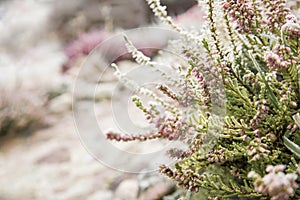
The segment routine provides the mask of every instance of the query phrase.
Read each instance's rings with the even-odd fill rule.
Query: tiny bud
[[[256,101],[254,105],[257,106],[258,106],[260,102],[258,101]]]
[[[262,107],[261,105],[261,110],[266,111],[267,109],[267,108],[264,104]]]
[[[259,136],[261,132],[259,131],[261,130],[257,129],[254,131],[255,136]]]
[[[173,140],[174,139],[174,135],[169,135],[168,138],[169,140]]]
[[[290,102],[290,105],[295,108],[297,107],[297,103],[293,101],[294,102]]]
[[[296,131],[298,127],[295,123],[292,129],[292,132]]]
[[[254,161],[256,161],[260,159],[260,155],[258,154],[257,154],[251,159]]]
[[[263,104],[267,104],[267,100],[265,99],[263,99],[262,102]]]
[[[279,102],[282,102],[286,100],[286,98],[282,98],[284,97],[280,98]]]

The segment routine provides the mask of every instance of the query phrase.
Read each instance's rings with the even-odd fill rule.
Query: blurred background
[[[161,199],[169,195],[177,196],[174,185],[156,173],[149,175],[126,174],[106,167],[97,161],[84,149],[76,132],[72,110],[72,89],[82,63],[96,46],[117,32],[138,27],[157,26],[162,26],[153,16],[144,0],[5,0],[1,0],[0,5],[0,154],[0,200],[38,200],[42,199],[65,200],[80,200]],[[173,16],[180,16],[175,20],[179,23],[191,23],[204,15],[195,7],[196,2],[188,0],[163,0],[162,3],[168,6],[169,13]],[[112,90],[112,84],[117,81],[112,72],[100,81],[104,86],[96,94],[96,103],[100,110],[98,114],[99,120],[106,122],[107,127],[112,126],[108,111]],[[96,84],[96,80],[91,79],[92,74],[99,73],[108,65],[105,57],[95,61],[97,67],[90,70],[82,80],[88,84]],[[136,65],[130,58],[125,56],[118,61],[121,68],[129,68]],[[154,42],[163,47],[167,41],[167,37],[160,36],[154,37],[148,42]],[[84,98],[94,102],[93,97],[85,96]],[[141,40],[147,40],[147,36],[141,36]],[[182,14],[190,9],[189,14]],[[148,56],[154,56],[153,51]]]

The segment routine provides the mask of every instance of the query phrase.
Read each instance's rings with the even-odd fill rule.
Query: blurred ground
[[[37,131],[29,137],[18,137],[1,144],[0,163],[1,168],[0,175],[0,200],[17,200],[21,199],[28,200],[38,199],[61,200],[86,200],[137,199],[138,192],[141,192],[145,184],[148,189],[148,193],[144,191],[144,196],[139,199],[152,199],[157,195],[162,195],[172,193],[174,186],[158,175],[154,174],[145,177],[132,174],[126,174],[107,167],[92,158],[87,152],[81,144],[77,134],[75,131],[74,122],[71,116],[65,116],[54,125],[49,128]],[[160,184],[160,190],[151,191],[156,184]],[[104,102],[98,105],[109,108],[108,101]],[[105,112],[100,114],[105,116]]]

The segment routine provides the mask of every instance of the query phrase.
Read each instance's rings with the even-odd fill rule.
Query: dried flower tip
[[[159,91],[160,90],[166,95],[172,99],[178,101],[177,95],[172,91],[171,90],[171,89],[164,85],[159,85],[161,86],[158,86]]]

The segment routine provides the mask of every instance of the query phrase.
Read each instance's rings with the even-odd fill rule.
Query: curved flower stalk
[[[162,6],[160,2],[160,0],[146,0],[148,4],[150,9],[153,11],[154,15],[158,17],[161,21],[169,25],[176,31],[190,40],[196,43],[197,44],[201,44],[201,38],[203,38],[199,35],[196,35],[192,32],[190,32],[185,30],[181,27],[175,24],[175,23],[173,20],[168,14],[166,10],[166,6]]]

